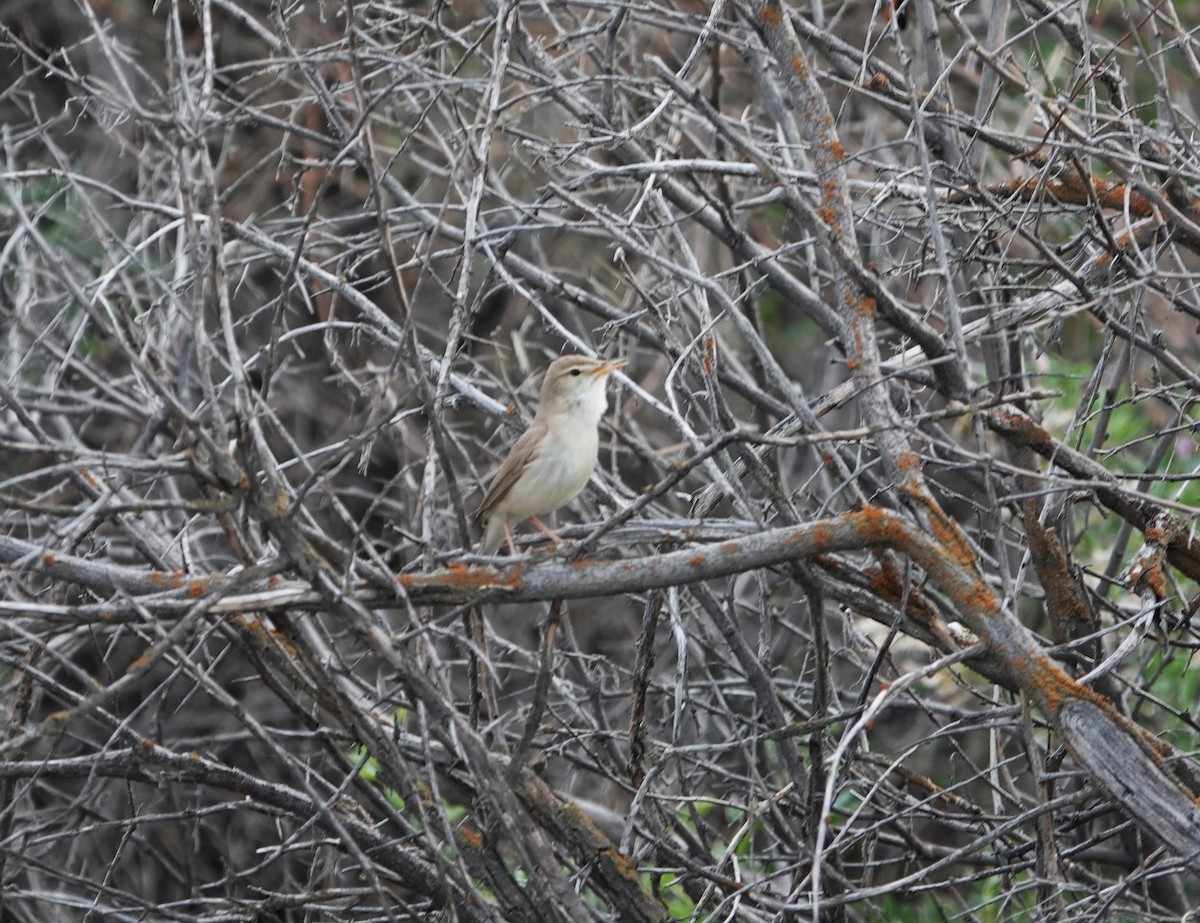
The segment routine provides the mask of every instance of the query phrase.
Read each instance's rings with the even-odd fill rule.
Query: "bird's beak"
[[[617,359],[613,360],[605,361],[596,368],[592,374],[596,376],[604,376],[625,367],[629,363],[629,359]]]

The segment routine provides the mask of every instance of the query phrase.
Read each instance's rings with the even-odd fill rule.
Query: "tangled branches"
[[[1200,852],[1190,663],[1200,548],[1194,536],[1200,166],[1190,142],[1197,47],[1187,5],[1144,5],[1086,20],[1045,4],[906,3],[907,30],[870,1],[801,11],[777,2],[526,4],[88,4],[63,2],[0,12],[4,164],[0,165],[0,678],[6,689],[0,756],[0,889],[14,921],[96,916],[239,920],[919,919],[936,908],[947,917],[1177,919],[1195,900]],[[569,548],[524,535],[516,560],[473,554],[478,491],[532,411],[538,372],[563,349],[630,357],[604,424],[599,472],[558,524]]]

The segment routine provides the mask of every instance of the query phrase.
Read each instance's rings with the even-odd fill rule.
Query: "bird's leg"
[[[503,517],[503,525],[510,556],[515,557],[517,554],[513,534],[509,523],[507,517]]]
[[[537,517],[533,515],[529,521],[540,531],[553,541],[557,545],[562,545],[568,542],[556,533]]]

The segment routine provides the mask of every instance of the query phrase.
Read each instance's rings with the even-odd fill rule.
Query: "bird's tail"
[[[488,518],[484,527],[483,536],[477,550],[480,555],[494,555],[505,542],[504,517],[500,515],[493,515]]]

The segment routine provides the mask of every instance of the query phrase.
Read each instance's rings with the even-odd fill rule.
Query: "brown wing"
[[[489,485],[477,513],[477,520],[482,521],[496,504],[505,496],[520,477],[527,469],[535,457],[535,449],[542,439],[545,432],[545,424],[535,420],[516,442]]]

